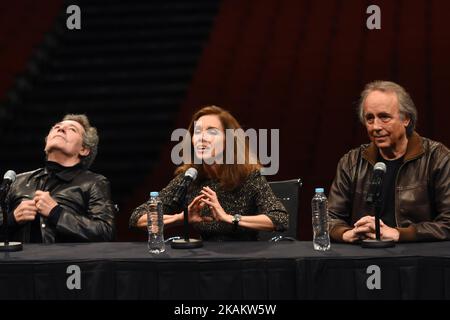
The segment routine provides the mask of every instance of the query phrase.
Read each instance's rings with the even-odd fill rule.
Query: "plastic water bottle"
[[[151,192],[150,195],[149,206],[149,210],[147,213],[148,239],[148,248],[150,253],[158,254],[165,251],[165,247],[163,230],[164,226],[163,217],[162,203],[159,197],[159,192]]]
[[[328,207],[327,209],[328,201],[323,188],[316,188],[315,191],[316,193],[312,200],[311,204],[312,208],[312,215],[313,237],[313,245],[315,250],[325,251],[330,249],[329,225],[328,224]]]

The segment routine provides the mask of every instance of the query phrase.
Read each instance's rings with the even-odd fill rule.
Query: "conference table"
[[[450,299],[450,242],[413,243],[397,244],[394,248],[378,249],[366,249],[357,245],[332,243],[331,250],[324,252],[314,251],[311,242],[290,241],[270,242],[205,242],[201,249],[172,249],[168,244],[164,253],[158,255],[148,254],[146,242],[135,243],[119,242],[101,243],[25,244],[21,252],[0,253],[0,299],[134,299],[167,300],[296,300],[331,299]]]

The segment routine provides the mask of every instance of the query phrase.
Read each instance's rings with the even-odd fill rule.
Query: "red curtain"
[[[304,182],[301,198],[299,235],[304,240],[311,238],[310,205],[314,187],[323,186],[328,190],[333,179],[338,159],[349,150],[368,140],[355,112],[360,91],[367,82],[374,80],[391,80],[403,85],[410,93],[417,106],[419,114],[418,133],[450,145],[449,107],[446,95],[450,88],[450,29],[448,25],[449,2],[444,0],[385,1],[337,0],[322,1],[302,0],[224,0],[185,101],[180,111],[176,127],[186,127],[193,112],[202,105],[215,104],[229,109],[245,128],[280,129],[280,169],[278,174],[267,179],[275,180],[301,177]],[[161,188],[170,180],[174,168],[170,160],[170,147],[169,143],[162,152],[161,164],[148,180],[145,187]],[[367,30],[366,25],[366,7],[375,3],[381,8],[381,30]],[[135,201],[144,200],[137,195]]]
[[[44,35],[52,26],[56,17],[60,10],[62,4],[62,0],[46,0],[44,4],[40,1],[28,0],[23,0],[19,1],[0,1],[0,8],[0,102],[4,100],[6,92],[13,86],[16,76],[23,72],[28,61],[37,45],[42,41]]]

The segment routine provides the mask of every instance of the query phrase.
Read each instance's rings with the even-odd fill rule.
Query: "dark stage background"
[[[118,219],[118,240],[144,239],[129,231],[127,222],[133,208],[147,199],[148,192],[163,188],[171,178],[175,168],[170,162],[170,135],[173,129],[187,126],[192,113],[202,105],[215,104],[229,109],[245,128],[280,129],[280,171],[271,180],[302,178],[304,182],[299,213],[299,239],[306,240],[311,238],[310,201],[315,186],[324,186],[328,191],[339,158],[351,148],[367,141],[366,135],[354,112],[359,94],[366,82],[379,79],[397,81],[409,91],[419,110],[418,133],[450,145],[449,109],[446,95],[450,88],[450,29],[448,22],[450,4],[447,0],[381,1],[344,0],[315,1],[285,0],[117,1],[43,1],[22,0],[0,2],[0,172],[12,169],[18,172],[35,169],[43,164],[43,139],[49,127],[67,112],[85,112],[99,130],[101,140],[98,158],[92,169],[111,179],[114,197],[121,209]],[[66,30],[66,7],[77,3],[81,9],[81,30]],[[372,3],[381,7],[381,30],[368,30],[366,9]]]

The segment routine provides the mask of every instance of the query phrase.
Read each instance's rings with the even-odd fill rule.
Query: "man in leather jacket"
[[[25,242],[41,242],[45,243],[68,242],[111,241],[114,237],[114,217],[116,210],[111,198],[109,181],[105,178],[88,170],[95,158],[97,152],[98,138],[96,129],[90,125],[88,118],[84,115],[66,115],[62,121],[54,125],[50,130],[45,143],[46,162],[43,168],[17,175],[16,181],[12,185],[6,199],[9,208],[8,217],[10,239]]]
[[[336,241],[353,242],[365,239],[375,239],[375,226],[373,209],[366,204],[368,185],[371,180],[374,164],[381,161],[385,163],[387,168],[383,181],[381,195],[381,212],[380,229],[381,239],[399,241],[425,241],[450,239],[450,151],[441,143],[419,136],[414,130],[417,119],[417,112],[413,102],[408,93],[398,84],[385,81],[375,81],[367,85],[361,96],[359,111],[360,120],[365,125],[371,143],[352,150],[342,157],[338,165],[337,173],[329,194],[330,236]]]

